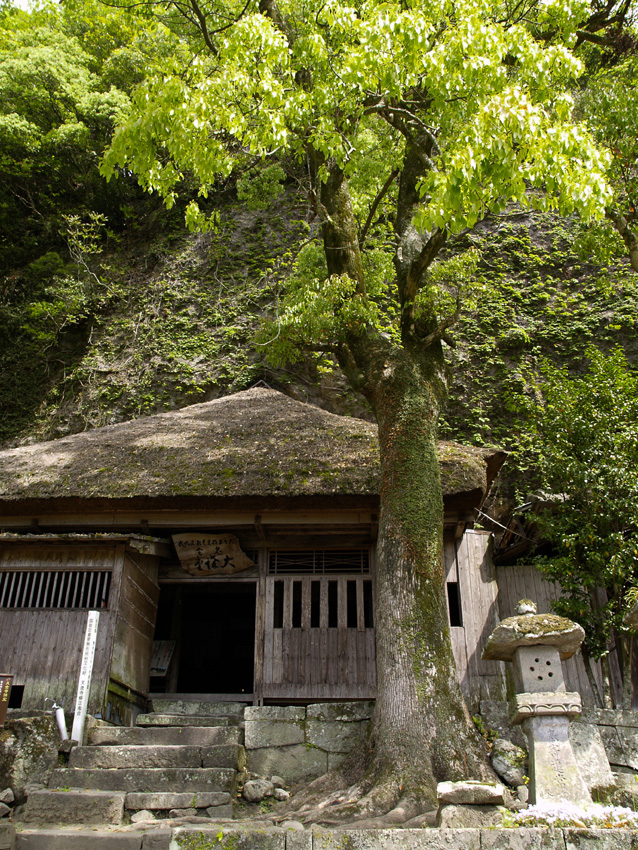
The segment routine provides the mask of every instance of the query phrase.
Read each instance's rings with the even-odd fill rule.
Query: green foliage
[[[111,212],[109,198],[116,199],[118,193],[106,192],[95,167],[114,124],[128,109],[128,98],[124,92],[104,83],[91,69],[91,58],[65,29],[62,15],[55,16],[48,9],[29,15],[21,13],[0,19],[0,230],[4,231],[0,243],[0,262],[5,268],[19,266],[31,259],[36,251],[43,254],[46,249],[60,250],[57,233],[60,212],[81,213],[96,203],[103,213]]]
[[[149,21],[144,28],[116,10],[109,10],[95,0],[69,0],[63,4],[40,3],[29,13],[10,6],[0,16],[0,295],[0,435],[10,437],[31,421],[50,389],[73,372],[78,350],[90,335],[92,321],[118,297],[118,283],[97,257],[107,238],[116,238],[116,232],[128,224],[125,210],[140,192],[131,177],[107,188],[96,167],[116,121],[129,107],[128,91],[141,80],[153,56],[160,54],[164,44]]]
[[[420,184],[422,202],[413,221],[422,233],[436,226],[456,234],[514,200],[524,206],[600,219],[612,197],[605,175],[610,160],[607,151],[597,148],[587,130],[572,121],[570,91],[584,66],[570,49],[572,35],[588,9],[582,1],[543,5],[527,26],[504,18],[502,4],[485,0],[415,4],[409,9],[399,2],[349,5],[285,0],[278,5],[283,20],[230,1],[200,7],[207,21],[208,51],[203,53],[201,35],[182,21],[183,49],[192,52],[186,73],[183,61],[168,62],[134,92],[132,111],[118,129],[101,167],[107,177],[118,176],[118,169],[131,169],[147,191],[160,193],[170,207],[182,190],[184,174],[192,174],[203,202],[190,201],[186,219],[190,228],[210,228],[216,223],[206,218],[206,197],[216,182],[237,174],[239,198],[261,206],[277,195],[283,176],[274,156],[312,163],[309,190],[318,196],[336,167],[347,177],[353,212],[362,228],[373,203],[362,263],[365,283],[350,284],[336,275],[329,282],[327,268],[311,245],[294,262],[294,275],[282,298],[269,348],[276,362],[300,358],[306,346],[341,346],[348,335],[372,326],[398,343],[397,327],[399,290],[394,286],[396,187],[387,181],[392,169],[401,169],[407,140],[430,151]],[[457,305],[434,275],[419,300],[424,327],[433,327],[448,317],[444,311]],[[320,220],[328,221],[320,202],[315,206]],[[431,135],[432,145],[424,144],[422,129]],[[165,3],[163,10],[177,10],[177,4]],[[163,19],[175,28],[177,18]]]
[[[379,291],[368,292],[368,298],[356,293],[356,282],[344,275],[335,275],[328,277],[325,271],[323,253],[316,243],[311,243],[301,251],[285,284],[284,308],[274,322],[267,323],[259,340],[268,345],[268,358],[273,364],[280,365],[301,359],[304,351],[304,343],[310,339],[331,348],[345,339],[348,331],[359,325],[371,324],[383,326],[379,303],[384,301],[387,294],[387,285],[378,277]]]
[[[491,748],[494,742],[498,737],[498,733],[497,731],[486,726],[481,716],[476,714],[471,718],[477,730],[486,742],[489,748]]]
[[[178,846],[187,850],[223,850],[235,850],[238,840],[236,836],[224,836],[223,829],[217,833],[193,832],[180,835],[178,839]]]
[[[636,358],[636,330],[638,326],[638,279],[623,265],[600,265],[595,256],[583,256],[583,231],[579,222],[545,214],[525,214],[513,207],[504,216],[490,220],[471,232],[472,243],[481,254],[474,282],[474,303],[468,303],[451,332],[457,347],[447,353],[451,373],[449,403],[440,423],[441,436],[482,445],[489,444],[515,450],[518,444],[518,427],[511,408],[526,389],[528,372],[535,369],[542,358],[578,370],[589,346],[595,344],[606,351],[622,343],[631,359]],[[517,470],[510,461],[507,475],[519,478],[526,465],[520,456]]]
[[[430,268],[424,286],[418,291],[415,306],[416,317],[435,315],[439,321],[446,315],[453,314],[457,306],[463,303],[465,309],[469,309],[476,304],[476,299],[484,286],[484,282],[478,279],[477,273],[480,257],[479,253],[474,247],[446,258],[440,257]]]
[[[252,210],[268,208],[283,192],[283,182],[285,178],[285,173],[279,164],[273,164],[263,168],[254,174],[248,173],[238,178],[236,186],[238,200],[245,203],[247,208]]]
[[[552,496],[552,507],[542,512],[539,521],[543,537],[552,547],[552,553],[536,559],[547,577],[560,583],[563,594],[555,605],[558,612],[581,623],[586,631],[585,645],[592,658],[606,654],[612,634],[626,632],[622,619],[627,610],[627,591],[638,581],[638,372],[629,368],[621,350],[605,356],[593,348],[588,351],[589,367],[583,376],[575,377],[545,362],[537,379],[534,400],[530,399],[525,408],[523,452],[533,459],[541,487]],[[600,599],[596,592],[597,587],[606,590],[607,600]]]
[[[605,67],[589,79],[578,100],[578,111],[586,117],[599,143],[607,149],[611,157],[611,175],[616,186],[618,202],[630,218],[635,217],[635,206],[638,195],[638,56],[633,52],[620,62],[610,67]]]
[[[424,220],[461,228],[483,216],[485,209],[509,196],[600,215],[601,194],[607,197],[602,173],[605,163],[584,130],[570,124],[567,87],[580,70],[580,65],[564,44],[542,45],[525,27],[497,22],[502,7],[463,1],[453,9],[444,4],[423,4],[406,11],[400,4],[369,5],[356,10],[333,3],[316,7],[290,2],[282,4],[282,13],[294,22],[296,32],[292,48],[282,32],[262,13],[246,13],[217,41],[215,59],[195,55],[190,76],[171,66],[136,94],[134,116],[118,133],[105,162],[105,173],[112,173],[116,163],[130,166],[148,186],[170,196],[185,169],[192,170],[205,188],[234,167],[235,155],[222,138],[229,133],[241,148],[260,158],[285,149],[302,154],[308,142],[326,158],[333,157],[353,175],[367,158],[370,133],[376,134],[378,121],[365,119],[367,94],[381,91],[397,99],[419,85],[431,95],[427,119],[442,141],[439,167],[424,190],[433,193],[423,212]],[[582,2],[544,10],[548,25],[563,27],[583,14]],[[296,75],[310,68],[314,78],[311,92],[295,83]],[[529,193],[526,184],[547,186],[544,201]],[[508,71],[503,59],[514,55],[516,72]],[[172,157],[167,162],[158,156],[165,148]]]

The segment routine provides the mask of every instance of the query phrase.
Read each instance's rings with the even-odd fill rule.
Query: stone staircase
[[[26,840],[31,825],[45,826],[112,825],[126,823],[137,812],[148,810],[157,818],[197,816],[218,820],[232,818],[238,775],[246,767],[243,740],[243,703],[225,703],[154,700],[153,713],[138,716],[136,727],[95,726],[89,731],[87,745],[71,750],[68,766],[54,770],[46,790],[35,791],[30,794],[22,818],[27,828],[21,833]],[[18,834],[18,847],[48,847],[53,845],[21,841]]]

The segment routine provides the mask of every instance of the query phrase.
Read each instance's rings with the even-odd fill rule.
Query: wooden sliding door
[[[375,638],[372,579],[370,575],[315,574],[268,574],[265,585],[264,662],[263,697],[268,698],[291,699],[333,699],[374,698],[376,694]]]

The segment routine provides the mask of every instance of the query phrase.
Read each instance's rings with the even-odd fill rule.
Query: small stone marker
[[[502,811],[505,789],[501,784],[470,780],[453,782],[449,781],[437,784],[437,797],[439,804],[436,825],[441,828],[476,828],[501,826],[503,818]]]
[[[512,724],[521,724],[528,739],[530,775],[530,803],[554,803],[565,801],[576,803],[591,802],[591,796],[580,774],[569,738],[569,722],[581,712],[580,694],[566,691],[561,660],[571,657],[579,647],[585,635],[583,628],[568,619],[551,615],[536,615],[536,606],[528,600],[520,600],[517,616],[503,620],[489,637],[482,655],[484,659],[509,661],[513,663],[517,693],[510,706]]]
[[[504,801],[504,787],[500,784],[469,780],[454,782],[449,781],[438,783],[437,788],[437,797],[439,804],[484,805],[502,805]]]
[[[87,712],[90,689],[98,636],[100,612],[95,610],[89,610],[87,617],[87,622],[81,659],[81,663],[75,707],[71,739],[80,743],[82,742]]]

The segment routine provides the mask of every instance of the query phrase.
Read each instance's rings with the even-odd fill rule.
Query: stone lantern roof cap
[[[505,619],[497,626],[488,639],[482,654],[484,660],[512,661],[516,649],[525,646],[543,645],[557,647],[561,660],[568,659],[577,651],[584,639],[585,633],[582,627],[569,619],[552,614],[525,614]]]

